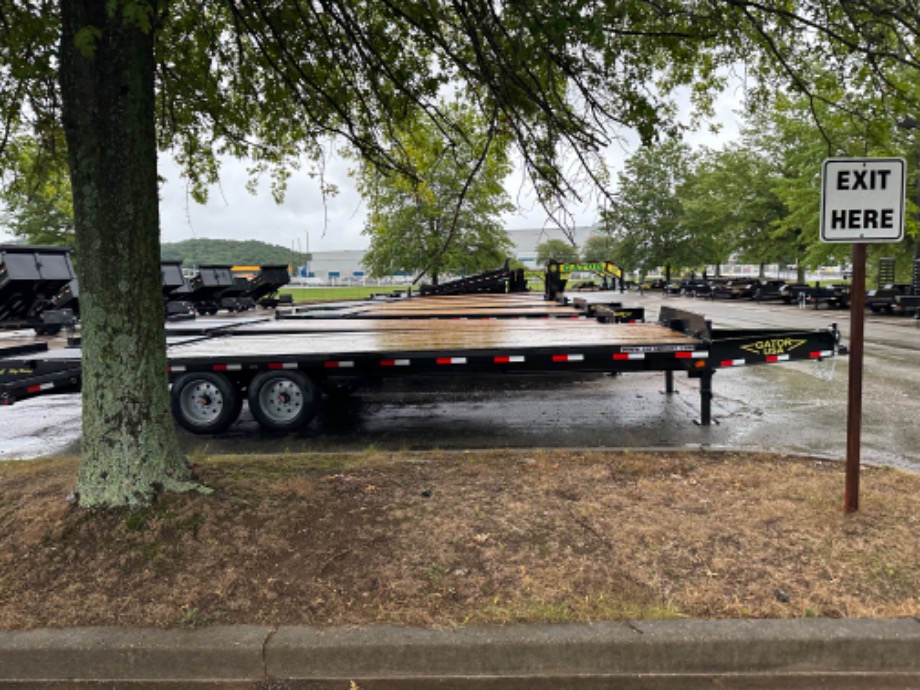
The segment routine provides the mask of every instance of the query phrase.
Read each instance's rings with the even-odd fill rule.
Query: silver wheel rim
[[[197,381],[185,387],[182,392],[180,403],[183,416],[192,424],[203,426],[211,423],[218,419],[224,408],[225,402],[224,397],[218,388],[212,383],[205,381]]]
[[[269,421],[276,423],[285,423],[296,419],[303,411],[305,404],[303,389],[294,380],[283,378],[285,379],[276,379],[263,386],[258,395],[258,402],[262,412]]]

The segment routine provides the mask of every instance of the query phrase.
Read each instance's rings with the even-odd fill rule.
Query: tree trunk
[[[157,162],[154,114],[154,53],[152,33],[121,15],[122,3],[105,0],[62,0],[62,23],[60,76],[65,130],[73,191],[77,262],[81,307],[83,429],[82,458],[76,492],[82,506],[139,506],[149,504],[159,490],[179,490],[194,487],[187,464],[179,449],[169,407],[159,249]],[[107,4],[117,5],[112,14],[106,11]]]

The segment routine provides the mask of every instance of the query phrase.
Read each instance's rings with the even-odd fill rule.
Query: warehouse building
[[[336,251],[314,252],[307,266],[300,268],[300,278],[294,282],[332,284],[352,284],[365,282],[368,276],[363,264],[364,250],[342,250]],[[563,231],[555,227],[509,230],[508,234],[514,246],[513,257],[531,269],[538,269],[536,258],[538,245],[551,240],[569,241]],[[591,235],[597,232],[597,226],[583,226],[574,229],[574,238],[579,250]],[[401,282],[411,276],[394,276],[382,282]]]

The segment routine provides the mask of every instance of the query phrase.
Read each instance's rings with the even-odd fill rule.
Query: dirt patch
[[[888,469],[864,469],[861,512],[842,514],[843,468],[837,463],[777,455],[498,451],[455,454],[420,453],[213,458],[196,460],[195,470],[213,495],[167,495],[147,511],[90,512],[74,508],[64,501],[76,478],[76,460],[0,463],[0,629],[92,625],[191,627],[212,624],[302,624],[320,626],[387,622],[426,625],[690,617],[881,617],[917,615],[920,586],[920,524],[915,513],[920,477]]]

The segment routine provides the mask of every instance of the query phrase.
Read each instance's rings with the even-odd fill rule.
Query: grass
[[[895,617],[917,615],[920,586],[920,520],[915,513],[920,477],[895,470],[864,468],[861,512],[849,515],[841,511],[845,469],[838,463],[784,455],[728,453],[649,453],[582,451],[384,452],[369,450],[363,453],[216,457],[196,456],[193,467],[212,494],[165,495],[144,511],[83,511],[65,502],[76,476],[77,458],[0,463],[0,629],[92,625],[187,627],[228,624],[358,625],[382,622],[419,625],[491,624],[669,618]]]

